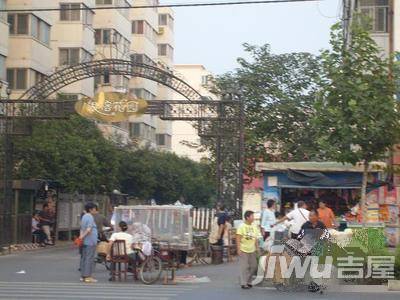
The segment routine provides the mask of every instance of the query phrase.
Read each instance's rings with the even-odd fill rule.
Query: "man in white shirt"
[[[276,219],[275,214],[276,205],[274,200],[271,199],[267,201],[267,208],[262,212],[261,225],[261,232],[263,236],[264,242],[270,235],[272,227],[270,226],[276,223]]]
[[[307,206],[305,202],[300,200],[297,204],[297,208],[288,213],[287,215],[273,225],[275,225],[279,224],[287,220],[291,220],[292,225],[290,229],[291,233],[291,237],[296,240],[300,232],[302,226],[305,222],[309,221],[309,211],[307,210]]]

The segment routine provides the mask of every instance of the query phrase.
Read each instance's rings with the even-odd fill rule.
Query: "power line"
[[[70,7],[67,9],[62,9],[59,7],[50,8],[14,9],[0,9],[0,12],[10,13],[27,12],[61,11],[88,10],[100,10],[123,9],[135,9],[158,8],[169,8],[192,7],[220,6],[245,5],[283,3],[309,2],[315,2],[321,0],[263,0],[259,1],[224,1],[212,3],[171,4],[148,5],[136,6],[110,6],[88,7],[83,5],[79,7]]]

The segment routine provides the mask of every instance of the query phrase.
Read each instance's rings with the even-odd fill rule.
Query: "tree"
[[[59,181],[67,192],[95,193],[101,191],[101,186],[106,186],[109,192],[115,189],[144,200],[155,198],[159,204],[172,204],[182,197],[186,199],[187,203],[197,206],[206,206],[210,205],[215,194],[215,188],[209,164],[197,163],[188,159],[179,157],[173,154],[142,149],[134,151],[130,148],[124,147],[104,138],[96,124],[77,115],[73,115],[68,120],[40,121],[34,123],[34,130],[31,136],[14,139],[15,145],[14,157],[15,163],[15,171],[14,178],[23,179],[51,179]]]
[[[365,22],[359,17],[355,17],[351,29],[351,39],[348,45],[344,43],[341,24],[334,25],[331,34],[331,42],[332,50],[323,51],[322,57],[323,75],[321,79],[321,93],[315,107],[317,112],[313,122],[318,132],[318,144],[325,152],[327,156],[341,162],[355,164],[362,162],[364,166],[362,185],[361,204],[364,218],[366,207],[365,203],[368,171],[371,161],[383,159],[389,150],[399,139],[400,134],[398,105],[394,98],[395,90],[393,81],[390,75],[390,60],[383,58],[380,50],[365,28]]]
[[[78,192],[93,193],[100,190],[101,185],[105,185],[110,189],[118,188],[119,183],[117,177],[119,168],[118,149],[110,142],[105,139],[94,123],[74,114],[67,120],[57,120],[42,122],[35,122],[32,136],[15,139],[15,147],[14,158],[16,167],[15,178],[24,179],[44,178],[58,180],[68,192]]]
[[[215,187],[211,176],[210,175],[211,171],[209,165],[202,163],[197,163],[188,159],[179,157],[175,154],[145,150],[137,150],[137,151],[125,153],[124,158],[125,163],[121,163],[120,178],[122,191],[136,197],[143,199],[149,199],[154,198],[158,204],[170,204],[175,202],[183,197],[186,203],[196,206],[209,206],[212,202],[215,191]]]
[[[266,161],[299,161],[320,159],[320,153],[314,138],[315,131],[310,122],[314,112],[315,96],[318,90],[318,80],[320,68],[319,58],[307,53],[272,54],[268,44],[260,47],[244,44],[245,50],[250,56],[250,60],[238,58],[239,68],[233,72],[221,76],[216,79],[214,92],[221,95],[232,89],[240,89],[245,103],[246,126],[245,130],[246,160],[246,172],[249,176],[254,175],[254,162],[261,160]],[[207,146],[215,156],[215,146],[211,144]]]

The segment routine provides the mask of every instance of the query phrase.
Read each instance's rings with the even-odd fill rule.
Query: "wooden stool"
[[[126,244],[124,240],[117,240],[112,244],[110,256],[111,256],[111,278],[114,282],[118,276],[119,281],[123,280],[122,279],[122,274],[126,282],[127,278],[128,268],[129,262],[129,258],[127,254],[126,248]]]

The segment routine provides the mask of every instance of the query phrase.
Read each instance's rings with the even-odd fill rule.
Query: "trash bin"
[[[223,262],[223,246],[211,245],[211,263],[215,265],[218,264],[222,264]]]

